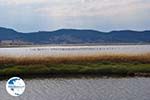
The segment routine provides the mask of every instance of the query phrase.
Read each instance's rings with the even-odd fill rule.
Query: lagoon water
[[[9,95],[6,91],[5,87],[6,81],[0,81],[0,99],[3,100],[150,100],[150,78],[82,78],[78,79],[75,78],[71,79],[59,78],[56,78],[52,79],[34,79],[28,80],[26,79],[24,80],[26,84],[26,88],[25,93],[18,97],[13,97]]]
[[[0,56],[18,57],[22,57],[35,56],[51,56],[49,57],[54,56],[79,56],[84,55],[88,56],[100,54],[128,54],[132,55],[137,54],[143,54],[150,53],[150,45],[108,45],[104,46],[40,46],[26,47],[22,47],[0,48]]]
[[[0,82],[0,100],[150,100],[150,78],[72,78],[74,79],[68,78],[51,78],[49,79],[30,79],[32,80],[25,79],[26,87],[24,94],[18,97],[13,97],[11,96],[7,93],[5,88],[6,82],[5,80],[1,81]],[[53,46],[31,47],[24,47],[4,48],[0,48],[0,56],[20,57],[37,56],[72,56],[85,55],[106,54],[141,54],[150,53],[150,45],[113,45],[107,46],[109,45],[105,46]]]

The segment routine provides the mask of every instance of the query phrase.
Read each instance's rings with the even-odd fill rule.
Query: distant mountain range
[[[68,29],[62,29],[54,31],[42,31],[29,33],[25,33],[14,31],[16,30],[0,27],[0,41],[9,40],[11,40],[16,41],[14,40],[28,42],[35,44],[72,44],[97,43],[150,43],[150,31],[137,31],[125,30],[119,31],[103,32],[92,30],[86,30]]]

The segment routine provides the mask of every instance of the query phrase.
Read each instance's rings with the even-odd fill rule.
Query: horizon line
[[[127,29],[117,29],[109,31],[102,31],[94,29],[89,29],[91,28],[87,29],[89,28],[60,28],[53,30],[41,30],[35,31],[23,32],[16,30],[18,29],[7,27],[1,27],[0,25],[0,28],[11,30],[22,33],[30,33],[43,32],[53,32],[61,30],[72,30],[85,31],[95,31],[99,32],[108,33],[118,31],[116,32],[123,31],[128,31],[141,32],[150,31],[150,28],[148,31],[147,29],[143,30]]]

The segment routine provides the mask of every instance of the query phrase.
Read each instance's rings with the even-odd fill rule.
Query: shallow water
[[[23,47],[7,48],[0,48],[0,56],[18,57],[35,56],[56,56],[79,56],[84,55],[88,56],[100,54],[132,54],[141,54],[150,53],[150,45],[109,45],[105,46],[53,46],[31,47]]]
[[[56,78],[54,79],[40,79],[24,80],[26,84],[26,89],[24,93],[19,97],[13,97],[8,94],[5,89],[5,87],[6,81],[0,81],[0,95],[1,99],[6,100],[150,100],[150,78],[94,78],[88,79],[84,78],[78,79],[70,79]]]

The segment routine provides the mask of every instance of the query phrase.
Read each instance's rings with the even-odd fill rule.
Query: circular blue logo
[[[23,93],[25,90],[25,84],[23,80],[21,78],[17,77],[13,77],[9,79],[6,84],[6,89],[9,94],[13,96],[20,96],[22,93],[23,95]]]

